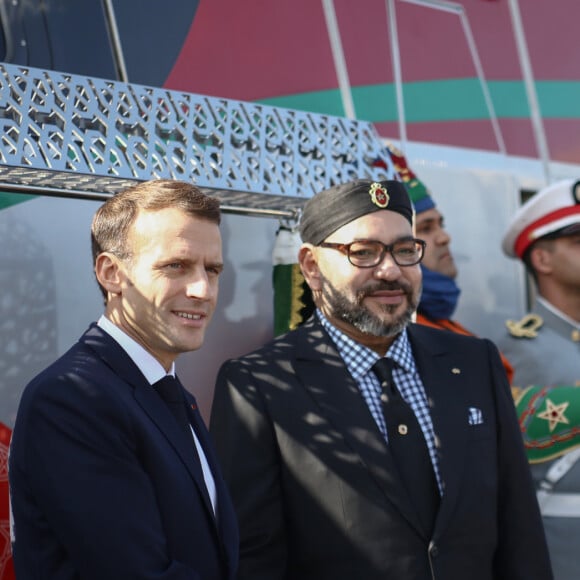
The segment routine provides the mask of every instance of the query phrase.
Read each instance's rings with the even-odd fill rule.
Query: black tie
[[[198,423],[202,421],[195,403],[196,410],[192,412],[193,425],[190,424],[187,409],[187,403],[179,379],[171,375],[167,375],[152,385],[166,404],[178,423],[189,439],[197,465],[201,468],[201,462],[195,441],[194,441],[191,429],[194,429],[201,445],[200,432],[201,427]],[[211,505],[209,494],[205,483],[202,488],[202,492],[206,498],[208,505]],[[200,470],[201,475],[205,478]]]
[[[186,405],[187,404],[179,382],[173,375],[167,375],[154,384],[155,389],[166,404],[169,409],[182,429],[186,431],[191,438],[192,436]]]
[[[381,358],[372,368],[381,383],[381,396],[382,408],[387,428],[389,446],[403,482],[427,530],[431,534],[439,502],[439,493],[433,467],[424,436],[418,421],[411,407],[404,401],[393,380],[392,372],[395,362],[389,358]]]

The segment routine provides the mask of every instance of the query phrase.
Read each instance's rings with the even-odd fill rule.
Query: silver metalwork
[[[223,198],[224,204],[250,211],[254,208],[278,210],[291,213],[316,192],[332,185],[355,178],[383,179],[393,174],[372,166],[373,160],[382,155],[383,146],[371,123],[243,102],[0,63],[0,184],[4,190],[12,184],[15,191],[25,187],[30,191],[36,188],[54,195],[110,195],[128,183],[155,178],[171,178],[191,181]]]

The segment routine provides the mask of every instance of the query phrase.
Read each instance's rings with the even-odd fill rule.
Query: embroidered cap
[[[408,194],[403,184],[398,181],[387,181],[356,180],[347,183],[335,186],[318,193],[308,200],[304,207],[299,228],[302,241],[316,245],[323,241],[335,231],[344,225],[360,217],[373,212],[384,210],[392,211],[400,214],[412,224],[413,218],[413,208]]]
[[[507,256],[522,258],[531,244],[540,238],[550,235],[566,235],[580,231],[580,180],[566,179],[548,186],[537,193],[521,206],[510,221],[502,242],[502,249]]]

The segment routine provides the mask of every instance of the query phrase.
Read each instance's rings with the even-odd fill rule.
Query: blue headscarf
[[[460,290],[454,279],[450,277],[431,270],[421,264],[421,268],[423,276],[423,289],[418,311],[428,318],[436,320],[441,319],[450,319],[455,311],[460,294]]]

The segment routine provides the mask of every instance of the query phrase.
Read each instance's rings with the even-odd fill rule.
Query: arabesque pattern
[[[299,198],[306,198],[331,184],[357,177],[384,177],[385,170],[372,166],[372,161],[381,155],[382,145],[372,125],[364,122],[205,96],[0,63],[0,164],[12,168],[48,171],[53,175],[71,172],[85,177],[80,186],[87,183],[87,176],[139,180],[162,177],[192,181],[201,187],[224,192],[241,192]]]

